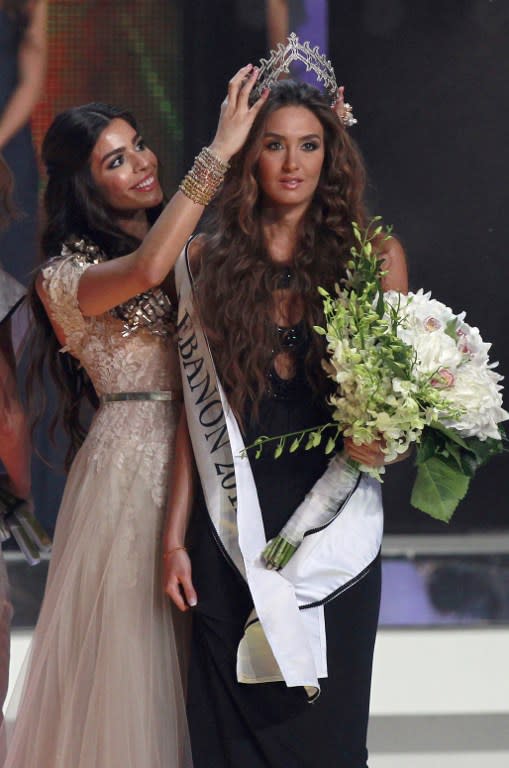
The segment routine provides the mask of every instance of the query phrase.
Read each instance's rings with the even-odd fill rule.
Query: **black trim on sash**
[[[308,536],[321,531],[325,529],[336,520],[346,506],[350,500],[353,494],[357,489],[361,480],[361,474],[360,471],[354,486],[348,494],[347,496],[340,504],[337,508],[335,513],[330,520],[321,526],[309,530],[305,532],[304,537]]]
[[[207,510],[206,512],[206,516],[211,530],[212,536],[220,552],[223,556],[227,563],[239,577],[244,585],[249,589],[249,586],[246,579],[233,560],[227,551]],[[203,503],[206,509],[207,507],[206,502],[202,490]]]
[[[257,623],[260,623],[260,621],[258,617],[256,617],[251,620],[244,625],[244,632],[251,626],[252,626]]]
[[[327,604],[332,601],[364,579],[372,570],[381,556],[381,548],[375,557],[362,571],[329,595],[322,599],[305,605],[299,606],[300,611],[305,610]],[[243,626],[245,632],[250,626],[261,622],[257,616]]]
[[[194,289],[194,277],[191,271],[189,263],[188,252],[188,248],[191,243],[196,236],[197,235],[193,235],[187,240],[185,247],[185,261],[191,287]]]
[[[326,605],[332,601],[350,588],[354,586],[362,580],[369,574],[380,558],[381,554],[381,548],[374,559],[358,574],[329,595],[322,599],[299,607],[299,610],[304,610],[322,605]]]

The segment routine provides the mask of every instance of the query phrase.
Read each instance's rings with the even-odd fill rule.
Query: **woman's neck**
[[[282,265],[290,265],[293,261],[296,246],[303,216],[303,212],[295,209],[284,211],[277,209],[266,208],[262,213],[262,229],[268,254],[270,258],[274,263]]]
[[[135,212],[127,212],[116,216],[116,223],[119,228],[128,235],[142,241],[147,233],[150,227],[145,210],[139,210]]]

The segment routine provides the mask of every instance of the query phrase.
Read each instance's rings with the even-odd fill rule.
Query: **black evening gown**
[[[36,266],[37,242],[38,173],[30,126],[27,122],[3,149],[2,153],[14,176],[15,182],[15,202],[23,214],[23,218],[13,223],[7,231],[0,233],[0,255],[4,268],[20,282],[27,284],[30,273]],[[18,75],[18,52],[22,33],[4,10],[0,7],[0,114],[2,113],[17,83]]]
[[[367,768],[366,739],[373,649],[378,618],[380,591],[380,563],[378,559],[362,580],[329,602],[325,608],[327,632],[328,678],[321,681],[321,696],[313,703],[309,703],[303,688],[289,688],[283,683],[241,684],[236,681],[236,652],[252,603],[247,585],[216,544],[202,498],[195,507],[190,533],[193,576],[199,603],[194,612],[188,700],[188,713],[195,768]],[[251,462],[260,501],[267,537],[275,536],[325,469],[327,460],[322,450],[307,451],[301,450],[275,460],[269,456]],[[290,382],[284,382],[273,375],[272,394],[262,402],[257,423],[250,419],[245,439],[247,445],[259,434],[276,435],[325,422],[323,408],[316,404],[301,372]]]

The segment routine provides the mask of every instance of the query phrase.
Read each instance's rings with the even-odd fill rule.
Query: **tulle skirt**
[[[59,514],[46,591],[23,682],[13,696],[16,712],[14,730],[10,733],[11,708],[7,717],[8,754],[4,768],[190,768],[191,762],[184,703],[181,650],[170,603],[163,593],[160,566],[160,545],[165,502],[155,490],[146,470],[148,456],[162,477],[155,478],[160,489],[166,482],[170,447],[150,437],[118,445],[98,460],[97,451],[101,443],[96,431],[86,440],[72,466]],[[168,413],[161,412],[161,419],[168,418]]]

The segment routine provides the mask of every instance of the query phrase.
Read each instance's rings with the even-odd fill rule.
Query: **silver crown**
[[[317,78],[331,98],[331,105],[336,102],[338,88],[334,71],[331,62],[319,52],[318,46],[311,48],[309,41],[301,44],[296,34],[291,32],[286,45],[279,43],[276,49],[271,51],[268,59],[261,59],[259,67],[259,73],[256,85],[252,92],[252,98],[255,99],[259,97],[264,88],[270,87],[280,78],[282,74],[290,72],[290,64],[294,61],[301,61],[305,66],[307,71],[314,71]]]

